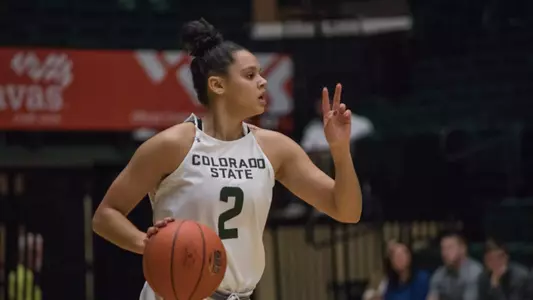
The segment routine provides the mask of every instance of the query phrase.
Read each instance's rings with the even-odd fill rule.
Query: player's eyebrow
[[[260,67],[253,65],[254,66],[249,66],[244,68],[243,70],[244,72],[247,71],[256,71],[260,73],[262,73],[264,70]]]

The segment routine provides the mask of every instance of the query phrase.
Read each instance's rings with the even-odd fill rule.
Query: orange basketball
[[[225,274],[227,262],[225,249],[220,238],[213,230],[202,224],[188,220],[176,220],[159,229],[158,233],[151,237],[145,247],[143,258],[143,270],[146,281],[155,292],[166,300],[179,299],[201,300],[211,296],[219,286]]]

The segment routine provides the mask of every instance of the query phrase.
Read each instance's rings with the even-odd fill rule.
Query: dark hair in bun
[[[202,18],[202,19],[189,22],[183,25],[181,39],[184,48],[190,55],[194,57],[190,65],[193,82],[199,100],[202,104],[207,106],[209,103],[208,99],[207,82],[208,76],[216,74],[222,75],[227,74],[227,69],[234,61],[232,52],[244,49],[244,48],[230,41],[224,41],[222,34],[217,31],[215,27]]]
[[[205,53],[219,45],[223,42],[223,38],[221,34],[210,24],[203,18],[196,21],[192,21],[188,23],[183,27],[182,32],[182,40],[185,50],[188,51],[191,56],[198,57],[202,57]]]

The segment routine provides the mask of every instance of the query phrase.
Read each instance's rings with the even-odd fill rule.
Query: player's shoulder
[[[190,149],[193,143],[195,134],[195,125],[189,122],[186,122],[175,125],[160,132],[155,135],[143,143],[140,148],[153,154],[166,156],[166,154],[173,156],[181,153],[183,157]]]
[[[256,138],[257,139],[263,142],[270,143],[281,143],[285,142],[292,141],[292,139],[285,135],[279,132],[272,130],[261,128],[257,126],[248,124],[248,126]]]
[[[283,161],[289,159],[300,152],[301,152],[301,147],[293,139],[282,133],[273,130],[265,129],[255,126],[250,128],[256,139],[259,145],[264,152],[275,167],[281,165]]]
[[[196,131],[195,126],[192,122],[186,122],[177,124],[162,131],[154,136],[153,138],[156,142],[161,143],[167,145],[177,145],[177,146],[185,144],[185,145],[190,144],[193,140],[195,136]]]

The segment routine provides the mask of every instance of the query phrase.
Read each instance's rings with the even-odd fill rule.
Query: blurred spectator
[[[478,300],[478,279],[483,270],[482,265],[468,256],[466,242],[464,238],[461,234],[455,232],[445,233],[441,239],[441,253],[444,265],[438,268],[433,275],[431,279],[428,300]]]
[[[301,143],[302,148],[307,152],[314,164],[327,174],[333,177],[333,164],[328,143],[325,137],[322,116],[321,98],[315,102],[316,117],[310,121],[304,129],[303,136]],[[368,118],[358,115],[357,115],[352,112],[351,123],[351,139],[352,143],[365,137],[371,134],[374,130],[372,122]],[[306,210],[306,206],[300,201],[294,201],[289,204],[285,211],[288,217],[298,217],[304,214]]]
[[[526,294],[528,276],[528,272],[527,268],[514,262],[510,262],[508,252],[504,245],[494,240],[489,240],[486,244],[484,259],[487,270],[480,276],[479,285],[479,300],[525,300],[529,299]]]
[[[388,244],[387,254],[385,260],[385,274],[384,278],[380,280],[378,284],[372,283],[370,287],[365,292],[363,296],[363,300],[425,300],[427,296],[429,287],[429,274],[423,271],[416,269],[412,260],[412,253],[408,246],[402,243],[392,242]]]

